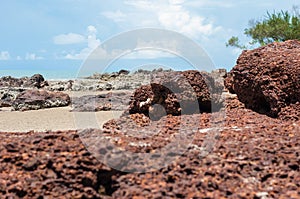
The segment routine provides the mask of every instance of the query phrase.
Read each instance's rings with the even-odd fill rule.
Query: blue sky
[[[291,10],[293,5],[299,5],[298,0],[281,1],[277,0],[255,0],[251,1],[239,0],[148,0],[113,0],[109,1],[91,0],[87,1],[81,0],[24,1],[18,0],[6,0],[1,2],[0,13],[1,26],[0,49],[0,76],[13,69],[15,74],[35,70],[54,70],[65,69],[65,72],[77,70],[92,51],[107,40],[123,32],[141,28],[160,28],[178,32],[188,37],[199,44],[207,53],[217,68],[225,68],[229,69],[233,67],[240,51],[233,48],[226,48],[225,43],[232,35],[239,36],[244,43],[250,40],[243,35],[243,31],[248,25],[249,19],[262,19],[268,11]],[[143,53],[144,58],[150,63],[155,62],[160,59],[163,65],[169,64],[161,53]],[[126,61],[126,57],[120,64],[131,64],[136,60],[131,58]]]

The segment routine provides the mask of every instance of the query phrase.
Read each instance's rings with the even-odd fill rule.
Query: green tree
[[[285,41],[291,39],[296,39],[300,40],[300,16],[298,7],[294,6],[292,13],[285,11],[275,12],[272,14],[268,12],[264,19],[262,21],[258,21],[250,20],[249,25],[250,27],[245,29],[244,32],[245,35],[252,38],[251,42],[249,42],[249,46],[244,45],[240,44],[239,38],[235,36],[231,37],[226,44],[226,47],[231,46],[243,49],[251,48],[249,47],[257,44],[261,46],[274,42],[278,42]]]

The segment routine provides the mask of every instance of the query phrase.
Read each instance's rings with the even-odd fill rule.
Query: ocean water
[[[10,76],[19,78],[22,77],[27,76],[29,77],[35,74],[41,74],[43,75],[45,79],[75,79],[77,76],[77,71],[63,70],[0,70],[0,76]]]
[[[16,61],[0,61],[0,77],[5,76],[11,76],[20,78],[26,76],[31,76],[35,74],[39,74],[43,75],[45,79],[74,79],[82,77],[90,76],[94,73],[109,73],[121,70],[122,69],[133,71],[140,69],[148,70],[152,70],[156,68],[162,68],[176,70],[190,70],[188,69],[204,70],[212,67],[206,67],[205,63],[200,67],[194,67],[189,63],[185,60],[176,58],[168,58],[162,59],[157,60],[141,59],[120,59],[113,62],[107,65],[100,62],[92,62],[94,61],[85,62],[78,60],[54,60]]]
[[[39,74],[43,75],[46,79],[66,79],[73,78],[77,77],[78,72],[81,66],[81,61],[77,61],[53,60],[46,60],[24,61],[26,60],[21,61],[17,61],[11,60],[13,61],[0,61],[0,77],[5,76],[22,77],[27,76],[31,76],[35,74]]]

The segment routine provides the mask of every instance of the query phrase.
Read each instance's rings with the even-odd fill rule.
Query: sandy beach
[[[42,132],[50,130],[52,131],[65,130],[72,130],[88,128],[101,128],[103,124],[110,119],[119,117],[122,113],[122,111],[111,111],[89,112],[71,112],[71,107],[70,106],[66,107],[54,108],[22,112],[16,111],[10,111],[10,109],[2,108],[0,112],[0,132],[26,132],[31,131]]]
[[[11,107],[0,107],[0,132],[23,132],[34,131],[39,132],[65,130],[73,130],[89,128],[102,128],[102,125],[107,121],[114,118],[119,118],[123,111],[109,111],[87,112],[72,112],[72,105],[65,107],[52,108],[36,110],[24,111],[11,111]],[[65,91],[71,98],[75,97],[79,97],[88,95],[92,95],[105,94],[111,91]],[[114,93],[123,92],[124,90],[118,91],[113,91]]]

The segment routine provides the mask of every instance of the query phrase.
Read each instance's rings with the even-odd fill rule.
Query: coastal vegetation
[[[237,36],[233,36],[227,41],[226,46],[230,46],[235,47],[242,49],[248,49],[253,47],[257,47],[257,45],[262,46],[266,45],[273,42],[280,42],[295,39],[300,40],[300,16],[299,7],[294,6],[291,12],[282,10],[278,12],[274,11],[273,13],[267,12],[263,20],[255,20],[253,19],[249,21],[249,27],[244,30],[244,35],[253,39],[247,44],[242,44]]]

